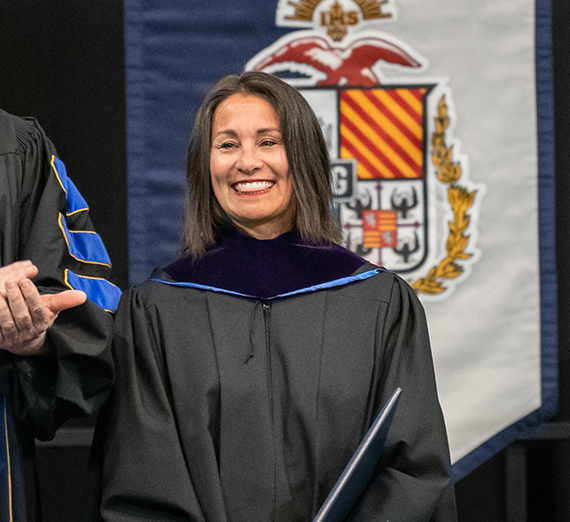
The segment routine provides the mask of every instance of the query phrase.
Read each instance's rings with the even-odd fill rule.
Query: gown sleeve
[[[382,464],[378,472],[349,516],[347,522],[365,521],[432,522],[453,522],[457,520],[455,499],[446,430],[438,399],[427,325],[424,310],[419,300],[407,283],[396,277],[386,313],[382,317],[377,333],[377,345],[381,347],[380,353],[377,401],[375,412],[379,410],[397,387],[402,387],[402,392],[389,433]]]
[[[134,287],[123,294],[117,314],[113,344],[113,354],[117,371],[116,384],[110,400],[99,415],[89,464],[87,496],[84,505],[83,521],[128,522],[136,520],[192,520],[198,522],[204,520],[195,493],[179,437],[161,352],[160,331],[152,306],[147,309],[143,292]]]
[[[55,293],[71,288],[85,291],[89,300],[75,308],[61,312],[47,334],[41,355],[19,356],[0,351],[0,376],[9,384],[14,417],[18,420],[19,437],[32,436],[42,440],[50,440],[60,425],[72,416],[90,415],[102,405],[110,392],[113,380],[113,365],[109,347],[112,330],[112,314],[118,303],[121,291],[111,283],[111,264],[101,238],[94,230],[87,204],[67,174],[65,166],[58,156],[54,146],[34,119],[20,119],[0,111],[0,136],[3,141],[0,152],[0,189],[4,207],[0,212],[1,241],[0,255],[3,266],[19,260],[29,259],[39,268],[34,282],[40,293]]]

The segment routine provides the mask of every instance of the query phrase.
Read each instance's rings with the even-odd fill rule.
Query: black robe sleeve
[[[91,454],[87,489],[82,520],[89,521],[122,522],[140,520],[204,522],[204,518],[181,443],[178,423],[169,392],[169,378],[165,371],[163,360],[165,355],[161,346],[161,327],[153,307],[146,304],[144,295],[135,286],[124,293],[119,306],[114,327],[113,352],[117,372],[116,385],[110,399],[99,415]],[[211,519],[224,522],[223,502],[218,498],[219,516]],[[218,470],[214,461],[208,469]],[[189,394],[188,405],[196,399]],[[203,484],[204,488],[209,489],[209,484]]]
[[[381,358],[377,364],[379,371],[377,401],[374,410],[378,411],[398,386],[403,390],[389,434],[385,454],[378,473],[348,518],[348,522],[384,520],[403,522],[454,522],[457,517],[446,431],[444,421],[438,400],[427,324],[424,309],[410,286],[399,278],[395,278],[387,310],[380,315],[381,324],[377,326],[377,346],[381,348]]]
[[[100,237],[94,230],[85,201],[66,173],[65,165],[59,160],[54,146],[34,119],[15,117],[0,110],[0,259],[2,266],[29,258],[40,270],[34,281],[41,293],[55,293],[71,288],[85,291],[89,298],[83,305],[61,312],[48,332],[41,355],[22,357],[0,350],[0,375],[6,420],[5,432],[10,445],[15,521],[23,520],[19,513],[27,503],[28,520],[34,519],[34,487],[26,487],[27,500],[23,500],[21,470],[33,462],[33,439],[50,440],[60,425],[72,416],[87,416],[99,409],[109,395],[113,380],[113,369],[109,346],[112,329],[112,314],[118,302],[120,290],[111,283],[111,264]]]

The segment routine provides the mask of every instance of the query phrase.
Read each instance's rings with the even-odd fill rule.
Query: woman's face
[[[210,162],[211,182],[216,199],[235,225],[250,235],[259,239],[271,239],[291,229],[293,225],[293,216],[291,201],[292,185],[286,152],[282,140],[279,119],[271,104],[257,96],[238,93],[229,97],[220,104],[214,113]]]

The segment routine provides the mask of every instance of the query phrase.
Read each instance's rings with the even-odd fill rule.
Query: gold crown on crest
[[[327,28],[327,34],[335,41],[341,41],[347,33],[347,27],[357,25],[359,21],[359,14],[357,10],[344,10],[340,2],[335,0],[329,11],[321,10],[320,25]],[[389,0],[353,0],[353,3],[357,5],[361,13],[362,20],[369,20],[391,18],[393,14],[382,11],[383,6],[389,3]],[[324,0],[301,0],[297,2],[288,2],[295,10],[294,14],[285,17],[286,20],[308,22],[313,21],[314,11]]]

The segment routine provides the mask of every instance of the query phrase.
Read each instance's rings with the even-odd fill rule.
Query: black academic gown
[[[64,164],[60,161],[54,147],[35,120],[18,118],[0,110],[0,259],[2,267],[18,260],[31,259],[40,271],[34,282],[41,293],[52,293],[71,288],[85,290],[89,300],[83,305],[61,313],[48,331],[42,355],[19,357],[0,350],[0,522],[29,522],[41,520],[37,490],[34,480],[34,438],[50,440],[59,426],[71,416],[89,415],[98,409],[107,398],[112,385],[113,371],[109,345],[112,329],[112,317],[109,311],[115,309],[121,292],[108,281],[111,272],[109,259],[100,238],[94,231],[85,202],[67,175]]]
[[[310,247],[301,245],[295,231],[266,242],[236,234],[197,263],[181,259],[123,295],[115,324],[114,354],[117,373],[116,387],[96,432],[92,472],[100,481],[88,520],[122,522],[138,520],[220,522],[311,521],[386,400],[398,386],[403,389],[381,466],[349,517],[348,521],[453,522],[456,516],[446,432],[436,390],[424,310],[410,287],[395,274],[379,269],[338,246]]]

